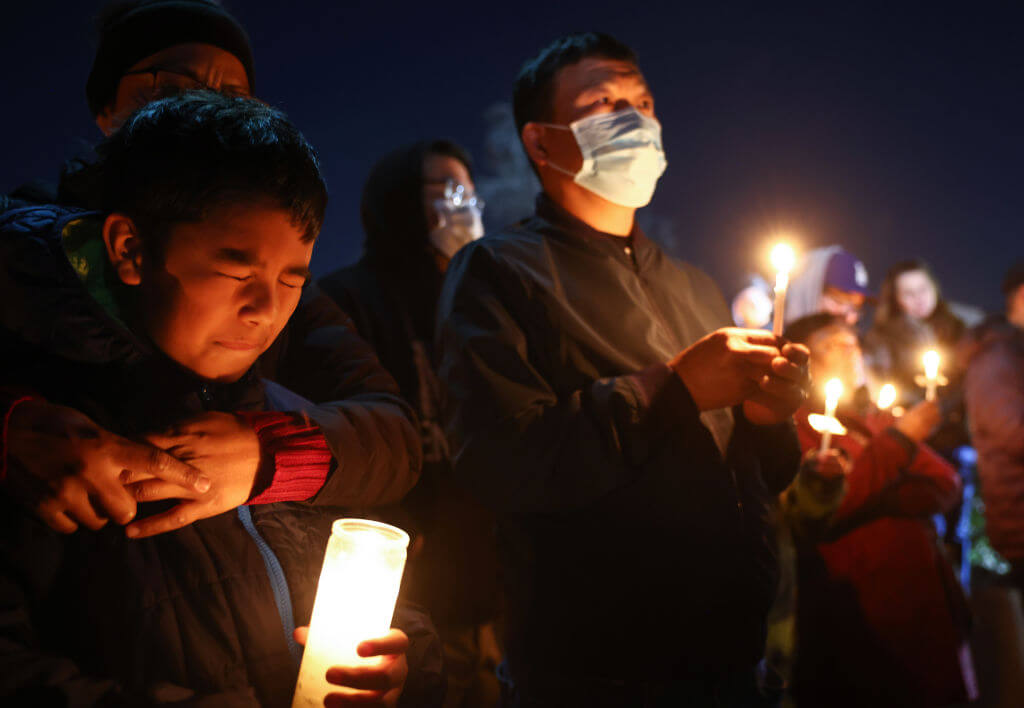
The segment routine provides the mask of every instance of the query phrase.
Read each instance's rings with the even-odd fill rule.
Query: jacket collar
[[[628,245],[635,250],[637,264],[641,267],[650,262],[651,257],[661,252],[658,246],[648,239],[639,226],[635,218],[631,233],[626,237],[606,233],[593,228],[570,213],[551,199],[543,190],[538,195],[536,201],[536,216],[546,222],[553,228],[545,232],[547,236],[585,248],[589,250],[622,259],[624,247]]]

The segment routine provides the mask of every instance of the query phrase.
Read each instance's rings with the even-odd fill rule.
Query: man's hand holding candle
[[[735,328],[723,328],[707,335],[676,356],[669,365],[685,384],[699,410],[703,411],[743,404],[745,416],[754,424],[772,424],[781,422],[790,417],[804,400],[809,383],[807,368],[809,351],[801,344],[785,344],[780,348],[778,338],[766,331]]]

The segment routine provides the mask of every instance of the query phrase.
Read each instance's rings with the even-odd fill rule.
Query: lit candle
[[[776,280],[773,325],[773,335],[782,336],[784,324],[784,308],[789,279],[789,273],[795,262],[795,254],[792,248],[786,244],[778,244],[771,251],[771,262],[777,273]]]
[[[847,434],[847,430],[836,418],[818,414],[808,414],[808,421],[813,430],[823,435],[828,434],[830,437],[834,435],[841,436]]]
[[[840,379],[832,378],[826,384],[825,389],[826,397],[824,417],[828,419],[835,419],[835,413],[837,409],[839,400],[843,392],[843,385]],[[826,428],[822,435],[820,451],[825,452],[829,447],[831,443],[831,439],[834,432],[832,428]]]
[[[292,707],[323,706],[326,695],[338,689],[327,682],[326,671],[333,666],[364,666],[380,662],[380,657],[360,658],[355,649],[360,642],[385,635],[390,627],[405,562],[409,537],[404,531],[386,524],[360,519],[339,519],[334,522],[328,543],[312,612],[308,637],[301,664]]]
[[[940,359],[939,353],[935,350],[927,350],[923,356],[923,362],[925,374],[926,400],[931,401],[935,400],[936,394],[936,389],[938,384]]]
[[[889,408],[895,403],[897,396],[897,391],[894,385],[890,383],[886,383],[880,390],[877,403],[877,407],[881,410],[885,410]]]

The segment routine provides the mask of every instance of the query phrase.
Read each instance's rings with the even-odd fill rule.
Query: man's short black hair
[[[525,124],[532,121],[551,122],[553,109],[552,104],[555,77],[559,70],[589,57],[597,57],[622,61],[637,64],[637,56],[631,48],[607,34],[595,32],[571,34],[558,39],[544,49],[535,57],[524,64],[516,79],[513,96],[513,106],[516,128],[520,135]]]
[[[784,332],[784,338],[792,342],[806,345],[814,334],[820,330],[831,327],[841,327],[853,330],[842,316],[824,312],[820,312],[799,318],[787,326]]]
[[[214,208],[233,203],[268,204],[289,212],[294,226],[303,232],[303,241],[314,241],[321,228],[328,195],[313,148],[282,112],[252,99],[227,97],[210,91],[193,91],[153,102],[141,108],[98,147],[99,162],[80,176],[93,196],[92,205],[105,212],[121,212],[132,218],[152,247],[165,236],[168,228],[177,223],[202,221]]]

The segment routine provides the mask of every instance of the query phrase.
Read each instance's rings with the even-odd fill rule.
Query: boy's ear
[[[108,259],[122,282],[127,285],[137,285],[141,284],[142,245],[135,222],[128,216],[116,212],[108,215],[104,223],[102,232]]]

